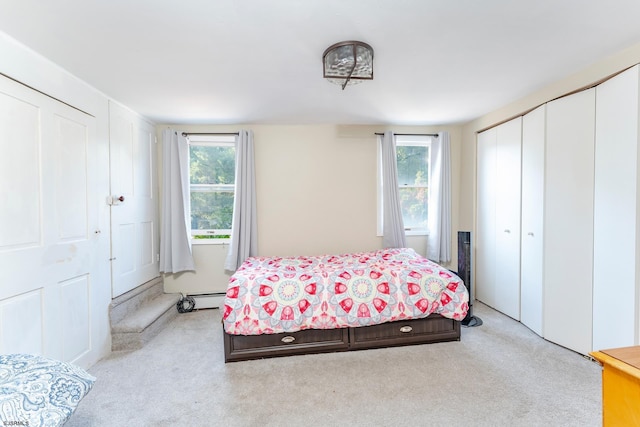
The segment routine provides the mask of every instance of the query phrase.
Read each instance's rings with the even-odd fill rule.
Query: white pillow
[[[24,354],[0,355],[0,425],[45,426],[61,426],[69,419],[80,401],[91,389],[96,379],[81,368],[71,364],[39,356]]]

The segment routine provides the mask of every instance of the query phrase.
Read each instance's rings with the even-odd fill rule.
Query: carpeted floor
[[[88,370],[98,380],[66,426],[341,426],[601,426],[601,370],[598,364],[578,354],[543,340],[521,324],[477,302],[473,313],[484,321],[482,326],[462,329],[462,341],[383,349],[279,358],[224,364],[219,310],[206,310],[182,314],[140,351],[113,353]]]

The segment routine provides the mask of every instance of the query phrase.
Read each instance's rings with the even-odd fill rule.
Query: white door
[[[495,281],[496,225],[495,221],[496,215],[495,209],[496,165],[496,130],[493,128],[477,134],[477,216],[475,265],[476,269],[475,276],[475,295],[476,299],[492,307],[495,307]]]
[[[542,242],[543,234],[544,176],[545,123],[546,119],[546,106],[544,105],[523,116],[522,160],[521,253],[521,322],[542,337],[542,306],[543,290],[542,286],[543,250]]]
[[[495,291],[495,308],[516,320],[520,320],[520,227],[521,179],[521,156],[522,118],[519,117],[496,127],[497,136],[496,141],[496,220]]]
[[[112,290],[113,297],[120,295],[158,276],[159,272],[159,247],[158,232],[156,144],[155,131],[153,125],[140,118],[130,111],[110,101],[109,108],[110,148],[111,174]]]
[[[545,167],[543,259],[544,264],[543,335],[546,339],[583,354],[592,351],[592,304],[594,171],[595,89],[590,89],[547,103]]]
[[[639,67],[636,66],[596,87],[596,142],[594,210],[593,325],[593,350],[632,346],[638,344],[638,329],[636,313],[638,293],[638,197]]]
[[[108,224],[100,224],[100,212],[108,189],[100,187],[102,173],[107,174],[106,159],[99,159],[96,138],[96,122],[95,118],[1,76],[0,84],[0,243],[0,353],[35,353],[85,366],[96,362],[109,342],[103,331],[106,319],[108,300],[104,301],[104,288],[109,282],[109,255]]]

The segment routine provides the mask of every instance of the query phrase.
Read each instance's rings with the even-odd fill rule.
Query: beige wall
[[[440,131],[450,131],[452,164],[452,257],[451,268],[457,265],[457,239],[461,166],[461,128],[456,126],[444,127],[420,127],[345,125],[248,125],[226,126],[185,126],[173,125],[174,129],[192,132],[224,132],[250,129],[254,131],[258,221],[258,255],[306,255],[376,250],[381,248],[382,239],[376,235],[376,132],[391,130],[400,133],[434,133]],[[165,276],[165,289],[169,292],[197,293],[222,292],[226,289],[227,274],[222,271],[227,247],[196,245],[193,249],[198,272]],[[408,244],[421,254],[426,254],[426,236],[408,237]],[[163,129],[165,125],[158,127],[159,141]]]
[[[426,133],[450,131],[452,148],[452,262],[446,266],[455,269],[457,265],[456,231],[475,229],[475,191],[476,133],[572,91],[591,84],[640,62],[640,43],[581,71],[462,126],[436,126],[422,127],[343,125],[274,125],[172,126],[177,129],[192,132],[231,132],[243,128],[252,129],[255,136],[259,241],[259,255],[290,255],[336,253],[377,249],[381,247],[381,238],[376,236],[376,146],[374,133],[389,130],[401,133]],[[229,275],[221,271],[227,247],[215,246],[193,246],[198,272],[165,277],[165,287],[168,292],[201,293],[224,291]],[[426,255],[426,238],[410,237],[407,244]],[[159,140],[162,129],[167,126],[158,126]]]
[[[640,43],[630,47],[588,67],[581,71],[556,82],[517,101],[502,108],[492,112],[464,125],[462,129],[462,151],[460,161],[461,169],[459,226],[464,229],[475,229],[475,196],[476,134],[480,131],[502,122],[508,119],[522,114],[542,104],[576,90],[593,84],[640,62]]]

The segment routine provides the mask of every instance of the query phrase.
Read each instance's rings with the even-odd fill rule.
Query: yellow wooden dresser
[[[603,425],[611,427],[616,426],[640,426],[640,346],[634,346],[598,351],[589,354],[603,366],[602,379]]]

